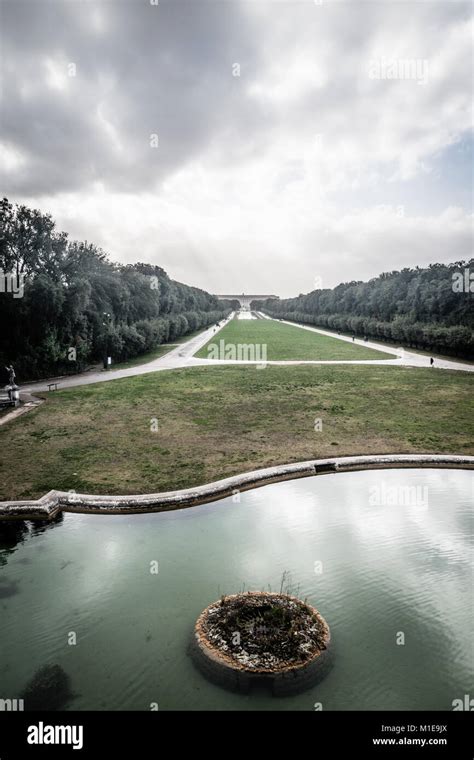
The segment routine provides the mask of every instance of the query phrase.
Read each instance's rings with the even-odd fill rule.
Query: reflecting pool
[[[473,617],[473,515],[474,473],[460,470],[406,469],[328,475],[270,485],[216,503],[160,514],[111,516],[65,514],[54,525],[0,525],[0,698],[16,698],[40,667],[58,664],[69,675],[74,695],[66,709],[148,710],[153,702],[162,710],[229,709],[313,710],[320,704],[324,710],[451,710],[453,700],[472,692],[474,677],[471,636]],[[290,591],[315,605],[330,625],[334,644],[334,665],[326,679],[308,692],[287,698],[274,698],[263,690],[246,695],[232,694],[207,682],[192,664],[186,650],[195,620],[203,608],[222,595],[245,589],[279,589],[283,572],[290,573]]]

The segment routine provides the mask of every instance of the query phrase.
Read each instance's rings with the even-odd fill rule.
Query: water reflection
[[[46,521],[0,520],[0,567],[6,565],[10,555],[14,553],[19,546],[27,541],[29,538],[37,536],[63,523],[64,517],[61,512],[53,521]],[[26,564],[29,558],[23,557],[22,562]]]
[[[67,514],[55,523],[0,526],[0,553],[9,558],[8,571],[1,573],[0,681],[9,694],[18,694],[46,663],[58,665],[70,678],[76,695],[68,709],[149,709],[150,702],[158,702],[161,709],[233,709],[312,710],[315,701],[322,702],[325,710],[364,709],[393,710],[452,709],[452,701],[470,691],[474,672],[470,634],[472,614],[473,473],[453,470],[393,470],[332,475],[286,482],[242,493],[240,504],[230,499],[182,511],[118,516]],[[218,596],[248,589],[279,589],[283,571],[291,571],[291,587],[321,611],[331,628],[337,654],[334,669],[314,692],[276,701],[264,694],[232,695],[208,683],[192,666],[186,652],[196,616]],[[370,503],[372,490],[408,487],[423,495],[423,504]],[[78,646],[65,646],[70,631],[77,632]],[[397,645],[397,632],[405,633],[405,645]],[[159,573],[150,573],[151,562],[159,562]]]

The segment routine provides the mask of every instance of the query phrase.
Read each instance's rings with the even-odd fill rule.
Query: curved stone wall
[[[101,514],[141,513],[185,508],[222,499],[239,492],[286,480],[325,474],[373,469],[400,468],[433,468],[474,469],[474,456],[418,454],[392,454],[388,455],[371,455],[312,460],[260,469],[192,488],[152,494],[115,496],[111,495],[94,495],[52,490],[39,500],[9,501],[0,502],[0,519],[46,520],[55,518],[60,512],[75,512]]]

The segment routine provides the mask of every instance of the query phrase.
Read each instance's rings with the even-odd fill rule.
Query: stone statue
[[[15,371],[12,364],[8,367],[7,365],[6,369],[9,374],[9,385],[14,386],[16,385],[15,381],[16,377]]]

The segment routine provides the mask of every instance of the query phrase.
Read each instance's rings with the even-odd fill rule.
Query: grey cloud
[[[230,165],[262,155],[282,130],[307,140],[311,133],[324,131],[329,139],[365,138],[368,127],[374,129],[384,101],[380,86],[367,80],[364,69],[381,29],[392,28],[403,34],[426,26],[422,50],[413,50],[413,55],[424,57],[432,48],[440,29],[466,17],[467,3],[341,3],[257,2],[262,13],[252,14],[252,3],[215,0],[161,0],[157,7],[144,0],[128,1],[2,0],[4,92],[1,127],[5,143],[25,157],[25,164],[2,178],[7,192],[32,196],[78,190],[99,181],[107,191],[132,192],[159,189],[161,182],[192,159],[206,156],[209,149],[218,165]],[[252,94],[251,88],[277,60],[283,68],[291,61],[291,54],[301,48],[317,63],[322,59],[328,80],[323,87],[306,87],[289,107]],[[65,92],[52,89],[45,82],[45,60],[76,63],[78,76],[68,80]],[[448,87],[466,87],[468,74],[460,71],[457,81],[435,82],[428,96],[442,102]],[[95,12],[103,13],[103,31],[95,32],[91,23]],[[242,79],[233,78],[231,68],[234,61],[242,65]],[[160,148],[150,149],[150,135],[158,133]],[[392,96],[386,87],[385,99]]]
[[[260,0],[160,0],[157,8],[145,0],[0,0],[3,89],[1,128],[4,143],[24,157],[24,165],[2,175],[3,192],[13,199],[49,211],[72,237],[87,238],[103,246],[118,261],[148,260],[162,264],[177,278],[212,290],[259,288],[287,295],[312,288],[314,275],[322,274],[326,284],[372,276],[384,269],[463,257],[468,243],[467,222],[459,230],[455,224],[438,224],[439,210],[454,204],[449,187],[438,183],[436,205],[422,185],[431,165],[443,160],[442,150],[464,132],[465,105],[472,90],[472,75],[465,61],[466,41],[450,35],[470,14],[469,2],[331,2]],[[416,82],[371,81],[366,70],[373,54],[435,59],[441,51],[443,57],[437,77],[421,88]],[[369,231],[363,214],[348,225],[351,213],[382,204],[406,204],[407,217],[419,213],[416,223],[393,227],[388,219]],[[77,64],[77,76],[62,90],[47,85],[46,60]],[[322,134],[321,155],[311,153],[314,134]],[[149,148],[150,134],[157,132],[161,146],[156,150]],[[323,71],[322,82],[307,73],[313,65]],[[232,77],[232,63],[241,63],[241,78]],[[327,238],[320,230],[326,224],[332,228]],[[418,204],[410,203],[410,193],[416,193]]]
[[[3,5],[3,40],[8,71],[4,71],[3,140],[28,158],[26,166],[11,179],[9,190],[16,193],[40,194],[44,192],[74,190],[96,180],[116,191],[131,191],[154,186],[204,148],[225,123],[258,119],[257,109],[246,106],[245,97],[232,76],[232,63],[241,59],[254,70],[258,56],[258,45],[247,16],[238,4],[212,2],[161,2],[157,7],[145,2],[84,3],[46,2],[29,3],[7,0]],[[50,89],[45,82],[44,61],[48,58],[76,63],[78,76],[67,81],[67,92]],[[104,32],[95,34],[90,27],[90,14],[95,8],[104,13]],[[123,147],[121,152],[98,119],[97,108],[103,112]],[[150,135],[158,133],[160,148],[150,149]]]

